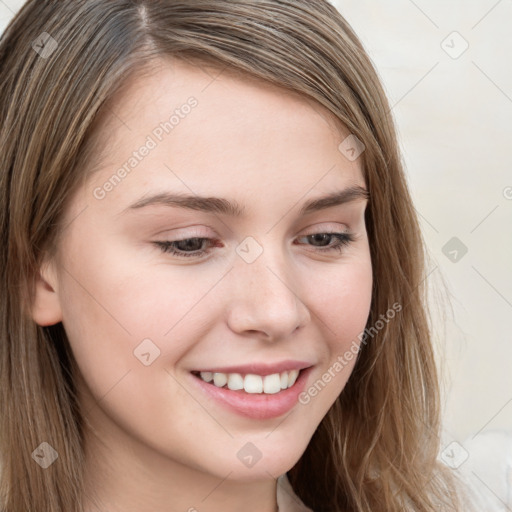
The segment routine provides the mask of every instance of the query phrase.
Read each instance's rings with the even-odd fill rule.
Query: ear
[[[32,317],[36,323],[42,326],[54,325],[62,320],[62,312],[59,297],[57,291],[57,279],[52,264],[45,262],[41,267],[40,271],[36,279],[34,298],[32,305],[31,312]]]

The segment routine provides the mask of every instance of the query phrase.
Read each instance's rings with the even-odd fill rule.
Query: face
[[[357,359],[345,357],[357,343],[369,315],[372,283],[370,253],[364,218],[366,199],[354,193],[341,195],[341,201],[308,204],[333,193],[365,186],[359,157],[353,161],[337,148],[349,134],[322,107],[304,98],[257,81],[176,61],[154,61],[151,74],[133,79],[110,107],[99,138],[109,141],[90,180],[71,199],[63,223],[70,223],[59,242],[57,257],[42,268],[32,317],[42,326],[62,321],[80,370],[79,387],[87,418],[113,454],[130,445],[142,462],[152,457],[221,478],[247,480],[282,475],[297,462],[325,414],[342,391]]]

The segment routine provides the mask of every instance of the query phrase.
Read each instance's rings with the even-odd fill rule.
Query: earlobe
[[[45,326],[54,325],[62,320],[62,314],[59,297],[56,284],[57,282],[55,274],[52,271],[51,265],[43,265],[36,279],[33,302],[31,312],[32,318],[38,325]]]

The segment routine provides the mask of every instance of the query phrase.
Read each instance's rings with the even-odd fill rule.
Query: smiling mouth
[[[192,374],[203,381],[218,388],[228,389],[232,391],[239,391],[251,394],[275,394],[292,387],[295,383],[302,370],[295,369],[263,376],[255,374],[227,373],[202,371],[191,371]]]

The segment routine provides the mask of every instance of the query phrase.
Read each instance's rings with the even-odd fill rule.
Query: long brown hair
[[[367,328],[375,331],[363,345],[348,383],[317,429],[301,459],[287,474],[296,493],[312,510],[319,511],[460,511],[462,498],[451,472],[437,460],[440,438],[440,409],[439,386],[426,307],[424,246],[403,170],[390,109],[376,72],[360,41],[340,13],[325,0],[29,0],[8,26],[0,41],[0,176],[1,282],[3,293],[0,330],[0,498],[3,511],[69,512],[82,510],[83,427],[84,419],[78,405],[75,387],[76,364],[61,323],[46,327],[36,325],[29,314],[35,281],[45,254],[50,253],[64,227],[60,223],[67,201],[84,181],[90,159],[98,151],[97,122],[124,81],[159,54],[243,72],[296,92],[326,107],[364,145],[363,170],[370,197],[365,216],[372,260],[374,287]],[[43,471],[33,460],[33,451],[46,441],[59,453],[59,460]],[[400,312],[378,330],[374,327],[395,302],[401,306]]]

